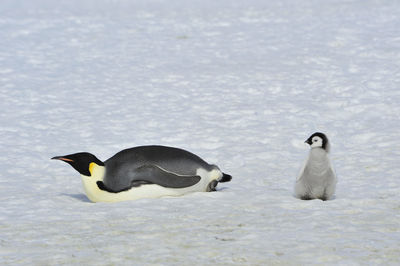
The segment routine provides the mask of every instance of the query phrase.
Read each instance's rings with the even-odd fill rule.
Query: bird
[[[209,164],[198,156],[190,152],[183,149],[158,145],[150,145],[148,146],[139,146],[122,150],[110,158],[103,162],[94,155],[87,152],[80,152],[63,156],[56,156],[51,159],[64,161],[69,164],[80,173],[85,193],[90,201],[95,202],[115,202],[140,199],[145,198],[157,198],[165,196],[179,196],[193,192],[205,192],[216,191],[216,187],[219,182],[229,182],[233,177],[224,173],[215,165]]]
[[[310,150],[309,155],[297,178],[295,185],[295,196],[303,200],[320,199],[324,201],[332,199],[336,188],[337,178],[328,156],[330,149],[330,144],[326,134],[319,132],[315,132],[304,142],[310,145]]]

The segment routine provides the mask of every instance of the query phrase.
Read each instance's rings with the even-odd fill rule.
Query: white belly
[[[216,169],[209,172],[203,169],[198,169],[196,173],[202,178],[199,182],[192,186],[184,188],[167,188],[154,184],[142,185],[138,187],[132,187],[131,189],[117,193],[112,193],[99,189],[96,182],[103,180],[104,170],[99,167],[90,177],[88,176],[81,175],[85,192],[88,198],[93,202],[115,202],[148,198],[157,198],[167,196],[179,196],[190,193],[197,192],[205,192],[209,183],[214,180],[218,179],[222,176],[222,172]]]

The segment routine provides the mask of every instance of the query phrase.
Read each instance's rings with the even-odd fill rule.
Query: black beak
[[[60,160],[67,162],[75,162],[71,159],[65,158],[65,156],[54,156],[56,157],[52,157],[51,159]]]

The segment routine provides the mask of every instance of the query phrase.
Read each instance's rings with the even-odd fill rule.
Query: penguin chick
[[[141,146],[124,150],[119,152],[104,162],[100,160],[92,154],[85,152],[78,153],[62,156],[58,156],[51,158],[63,161],[69,164],[80,173],[86,195],[93,202],[113,202],[146,198],[154,198],[166,196],[178,196],[193,192],[210,191],[215,191],[215,188],[219,182],[227,182],[231,180],[231,176],[221,172],[217,166],[209,164],[196,155],[187,151],[177,148],[161,146]]]
[[[310,145],[311,149],[308,157],[296,181],[295,188],[295,196],[303,200],[320,199],[324,201],[332,198],[334,194],[337,181],[336,175],[328,157],[328,153],[330,149],[330,145],[328,139],[324,133],[316,132],[309,137],[305,142]]]

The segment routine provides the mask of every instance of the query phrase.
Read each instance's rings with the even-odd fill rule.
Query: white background
[[[400,2],[388,0],[276,1],[153,0],[149,1],[77,0],[52,1],[48,0],[2,0],[0,11],[0,265],[43,265],[77,264],[84,265],[209,265],[328,264],[372,264],[397,265],[400,261]],[[178,198],[149,199],[111,204],[89,202],[84,194],[79,174],[67,164],[49,160],[53,156],[88,151],[104,161],[122,149],[146,144],[159,144],[180,147],[195,153],[233,176],[232,182],[219,185],[219,191],[214,193],[197,193]],[[326,132],[332,143],[331,158],[339,179],[336,198],[330,201],[302,201],[292,197],[294,181],[308,153],[308,148],[303,142],[315,131]]]

